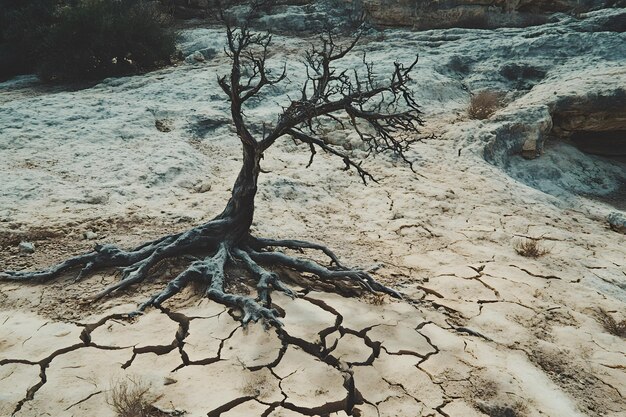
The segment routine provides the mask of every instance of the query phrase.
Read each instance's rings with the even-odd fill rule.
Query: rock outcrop
[[[440,1],[412,0],[363,0],[363,7],[374,24],[397,27],[410,27],[420,30],[439,28],[459,27],[476,28],[521,27],[545,23],[553,13],[563,13],[574,14],[607,7],[619,6],[620,2],[603,0],[565,0],[553,1],[531,0],[462,0]]]
[[[405,27],[421,30],[457,27],[474,28],[522,27],[546,23],[554,13],[577,14],[608,7],[626,7],[626,0],[560,0],[554,1],[536,0],[389,0],[279,0],[272,3],[276,6],[271,11],[267,10],[261,22],[275,29],[300,31],[315,30],[329,20],[335,23],[345,20],[348,15],[358,18],[362,16],[370,23],[376,26],[391,27]],[[210,17],[215,14],[218,3],[214,0],[169,0],[169,4],[179,17]],[[222,2],[227,7],[236,7],[244,2],[237,0]],[[268,24],[271,19],[272,25]]]
[[[615,83],[615,88],[600,95],[591,94],[572,97],[557,101],[554,105],[552,116],[554,125],[552,131],[555,136],[570,139],[577,147],[586,152],[596,154],[610,156],[626,156],[626,90]]]

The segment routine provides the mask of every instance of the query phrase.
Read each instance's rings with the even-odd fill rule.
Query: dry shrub
[[[543,248],[540,241],[531,239],[525,239],[525,240],[518,242],[515,247],[516,252],[520,255],[526,257],[537,258],[547,254],[550,252],[548,248]]]
[[[375,293],[368,293],[364,295],[364,297],[365,301],[373,305],[379,306],[385,304],[386,300],[386,298],[385,294]]]
[[[267,379],[267,375],[260,373],[255,373],[253,372],[246,377],[243,384],[241,388],[241,392],[247,397],[258,397],[268,390],[269,382]],[[246,368],[245,363],[239,361],[243,368]]]
[[[500,92],[486,90],[472,96],[470,102],[468,109],[469,118],[483,120],[488,118],[500,108],[502,107],[503,103],[504,94]]]
[[[618,322],[607,312],[603,309],[599,307],[597,314],[598,319],[605,329],[609,333],[619,337],[626,338],[626,319]]]
[[[158,415],[152,412],[156,410],[150,404],[154,399],[154,395],[150,392],[151,386],[139,377],[130,376],[120,379],[111,383],[111,388],[107,395],[107,403],[112,407],[119,417],[154,417]]]

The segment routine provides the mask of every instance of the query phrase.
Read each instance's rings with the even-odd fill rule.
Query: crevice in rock
[[[419,357],[417,358],[423,359],[425,356],[416,352],[405,350],[400,350],[396,352],[392,352],[383,346],[382,347],[386,354],[393,356],[400,356],[405,355]]]
[[[338,327],[343,321],[343,317],[338,311],[321,300],[317,299],[308,296],[304,296],[300,298],[305,300],[334,315],[337,317],[335,327]]]
[[[94,323],[86,323],[88,324],[80,323],[75,323],[75,324],[84,328],[81,333],[80,337],[88,346],[91,341],[91,333],[97,328],[103,325],[110,320],[120,320],[127,321],[133,318],[128,314],[112,314],[102,318]]]
[[[399,383],[395,383],[390,381],[383,377],[382,379],[388,384],[391,386],[395,387],[400,388],[405,395],[411,398],[417,402],[418,403],[420,403],[419,399],[416,398],[407,391],[403,384]]]
[[[260,417],[268,417],[279,405],[280,404],[272,403],[274,404],[270,404],[268,408],[262,413]]]
[[[289,345],[284,339],[280,338],[279,334],[279,338],[281,341],[281,347],[278,354],[276,359],[272,362],[268,364],[264,365],[252,366],[248,367],[247,369],[253,372],[259,370],[263,368],[268,368],[278,379],[278,376],[274,374],[272,368],[278,365],[284,356],[286,352]]]
[[[221,356],[223,347],[224,347],[224,343],[232,337],[238,329],[242,327],[241,325],[236,327],[229,333],[227,337],[220,339],[220,342],[216,356],[195,361],[189,360],[187,355],[187,363],[184,362],[181,366],[178,367],[174,370],[177,370],[185,366],[192,365],[208,365],[216,362],[221,360]]]
[[[577,148],[586,153],[608,157],[626,156],[626,130],[596,131],[592,131],[578,130],[571,133],[569,139]]]
[[[481,333],[466,327],[454,327],[454,330],[459,333],[465,333],[470,335],[473,336],[479,337],[487,341],[493,342],[493,339],[490,338],[486,336]]]
[[[442,235],[434,233],[428,228],[422,224],[421,223],[418,223],[414,224],[408,224],[402,225],[393,232],[400,236],[401,234],[400,232],[404,229],[408,229],[412,228],[421,229],[427,232],[431,238],[434,237],[442,237]]]
[[[507,300],[477,300],[477,304],[479,304],[481,308],[480,307],[480,312],[482,312],[482,306],[485,304],[506,303],[514,304],[519,306],[530,310],[537,314],[539,312],[534,308],[517,301]],[[478,314],[476,317],[481,314]]]
[[[94,343],[90,343],[90,344],[86,346],[92,347],[103,350],[120,350],[127,349],[131,346],[123,347],[125,346],[107,346],[99,345]]]
[[[434,296],[438,298],[445,298],[443,295],[436,291],[427,287],[421,285],[417,285],[416,288],[423,291],[427,294],[433,295]]]
[[[436,308],[437,309],[442,309],[446,311],[448,313],[453,315],[458,314],[460,314],[460,311],[456,310],[455,309],[445,305],[432,301],[429,300],[432,306]]]
[[[136,357],[137,355],[136,351],[135,353],[134,351],[130,359],[121,366],[122,369],[126,369],[132,365],[132,363]]]
[[[7,365],[5,364],[17,363],[29,365],[38,365],[39,363],[40,362],[35,362],[23,359],[4,359],[0,360],[0,366]]]
[[[320,415],[323,416],[345,410],[346,399],[334,402],[328,403],[321,406],[312,408],[302,407],[296,405],[286,401],[281,405],[285,408],[305,415],[312,416],[316,416]]]
[[[348,362],[349,367],[356,366],[367,366],[372,365],[375,359],[379,357],[381,348],[382,346],[381,342],[374,341],[369,337],[367,336],[367,332],[377,326],[371,326],[358,332],[352,329],[340,327],[339,331],[342,336],[345,334],[351,334],[363,339],[364,344],[372,349],[372,353],[370,355],[365,361],[359,362]]]
[[[25,397],[17,403],[16,407],[13,412],[13,415],[20,411],[20,410],[26,402],[31,401],[34,397],[36,393],[47,381],[46,370],[54,358],[60,355],[82,348],[86,346],[85,344],[76,344],[58,350],[54,352],[49,356],[39,362],[40,370],[40,381],[28,389]],[[33,365],[37,364],[37,363],[33,363]]]
[[[500,294],[499,291],[490,285],[486,283],[481,279],[482,275],[483,274],[479,272],[479,275],[470,279],[472,279],[479,282],[481,284],[486,288],[493,292],[495,296],[495,297],[500,298]]]
[[[133,351],[137,354],[150,353],[154,353],[158,355],[163,355],[168,353],[172,351],[177,348],[177,342],[178,341],[174,340],[171,345],[157,345],[151,346],[133,347]]]
[[[91,394],[75,403],[74,403],[66,408],[65,411],[67,411],[73,407],[82,403],[88,400],[94,396],[102,393],[104,391],[98,391]]]
[[[434,408],[440,414],[445,417],[453,417],[443,411],[443,408],[453,400],[444,400],[444,403]]]
[[[425,338],[427,342],[434,350],[425,354],[422,359],[418,362],[416,366],[421,370],[420,365],[430,358],[430,357],[439,353],[440,351],[438,347],[433,343],[429,337],[418,331],[426,324],[423,325],[419,326],[415,329],[419,334]],[[425,323],[427,324],[431,322],[429,322]]]
[[[508,266],[516,268],[522,271],[531,276],[540,278],[549,279],[555,279],[560,280],[563,279],[559,277],[554,275],[546,275],[536,274],[531,272],[526,269],[523,268],[516,265],[511,264]]]
[[[344,385],[347,391],[346,404],[345,410],[348,415],[352,415],[355,405],[363,403],[363,396],[356,388],[354,377],[352,372],[350,370],[348,378],[346,377]]]
[[[394,201],[392,197],[390,192],[386,190],[385,191],[386,195],[390,202],[390,205],[388,209],[390,211],[392,211],[394,206]]]
[[[223,413],[228,411],[234,408],[239,405],[251,400],[253,400],[256,398],[253,396],[246,396],[237,398],[226,403],[207,413],[207,417],[219,417]]]

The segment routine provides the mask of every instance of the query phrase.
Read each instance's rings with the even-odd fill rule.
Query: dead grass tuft
[[[518,254],[525,257],[537,258],[550,253],[550,250],[542,247],[540,240],[528,239],[524,240],[520,241],[516,244],[515,249]]]
[[[259,373],[251,373],[248,377],[244,379],[244,383],[241,388],[241,392],[248,397],[259,397],[267,388],[269,382],[265,374]],[[245,369],[245,365],[241,364]]]
[[[468,114],[471,119],[476,119],[483,120],[488,118],[499,109],[502,107],[503,103],[504,94],[500,92],[486,90],[472,96],[470,102],[468,109]]]
[[[598,319],[605,329],[609,333],[619,337],[626,338],[626,319],[619,322],[616,321],[608,312],[601,308],[598,308],[597,315]]]
[[[373,305],[379,306],[385,304],[387,300],[385,294],[375,293],[368,293],[364,295],[364,297],[365,301]]]
[[[154,407],[150,404],[154,399],[150,385],[138,377],[128,376],[128,377],[120,379],[111,383],[111,388],[107,395],[107,403],[112,407],[119,417],[153,417],[157,416]]]

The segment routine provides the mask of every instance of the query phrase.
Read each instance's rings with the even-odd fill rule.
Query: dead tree
[[[346,169],[355,169],[364,183],[375,178],[350,155],[328,144],[318,135],[320,125],[329,120],[351,126],[371,152],[390,151],[410,165],[405,153],[411,143],[416,141],[422,121],[419,110],[408,87],[411,72],[418,59],[406,66],[398,62],[385,82],[376,82],[372,65],[363,60],[362,68],[338,71],[335,64],[351,52],[359,39],[357,35],[349,45],[340,46],[329,32],[321,37],[321,45],[312,48],[305,56],[307,79],[302,87],[300,97],[286,105],[274,125],[264,126],[262,135],[255,137],[244,112],[247,102],[267,87],[280,83],[286,77],[286,69],[278,76],[272,77],[266,66],[272,35],[253,33],[246,24],[238,28],[226,27],[227,45],[225,50],[232,62],[230,73],[217,80],[230,102],[231,117],[242,146],[243,164],[232,189],[232,195],[221,213],[205,223],[184,232],[161,237],[126,251],[110,244],[96,246],[92,252],[73,257],[47,269],[34,272],[8,271],[0,274],[0,280],[46,282],[70,270],[81,268],[75,280],[80,280],[94,270],[113,267],[123,268],[121,279],[98,293],[96,299],[124,290],[150,277],[151,271],[161,260],[204,252],[207,256],[192,262],[162,290],[139,306],[138,312],[150,306],[159,306],[194,280],[206,285],[206,296],[211,300],[242,311],[241,322],[260,321],[280,327],[277,310],[272,308],[270,295],[274,289],[290,296],[296,296],[269,268],[282,267],[311,274],[324,281],[350,281],[369,291],[376,291],[399,297],[397,292],[381,284],[366,272],[344,266],[333,252],[324,245],[298,240],[278,240],[253,236],[250,230],[253,219],[260,165],[264,152],[282,138],[289,138],[307,147],[311,154],[309,166],[318,150],[342,159]],[[244,266],[256,281],[257,298],[230,293],[225,288],[226,270],[236,263]],[[309,259],[293,257],[273,249],[278,247],[300,250],[305,249],[322,251],[331,262],[326,266]]]

